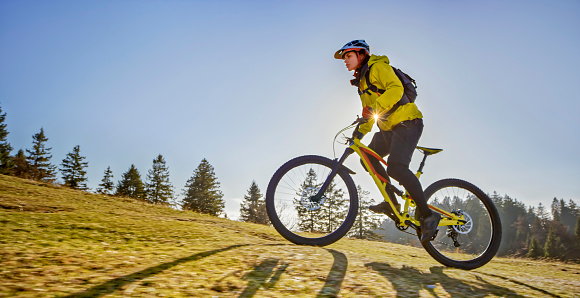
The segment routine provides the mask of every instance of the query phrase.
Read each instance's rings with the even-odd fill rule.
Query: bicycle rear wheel
[[[464,269],[473,269],[483,266],[494,257],[500,245],[502,231],[500,217],[491,199],[476,186],[468,182],[457,179],[443,179],[432,184],[425,191],[425,197],[429,204],[449,212],[465,215],[466,225],[439,227],[439,231],[435,239],[422,245],[435,260],[444,265]],[[446,216],[441,214],[444,219]]]
[[[346,169],[340,169],[321,198],[314,197],[318,192],[332,170],[336,162],[327,158],[319,156],[303,156],[290,160],[276,171],[269,183],[266,195],[266,206],[268,215],[272,224],[283,237],[296,244],[300,244],[322,246],[331,244],[343,237],[349,230],[355,221],[358,210],[358,197],[355,185]]]

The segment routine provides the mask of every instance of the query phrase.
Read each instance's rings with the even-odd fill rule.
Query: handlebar
[[[357,116],[357,118],[351,125],[359,124],[356,126],[360,126],[360,124],[364,124],[364,123],[368,122],[368,118],[360,117]]]
[[[358,130],[360,126],[361,125],[368,122],[369,118],[359,117],[357,115],[357,119],[351,124],[351,126],[356,124],[356,126],[354,130],[353,131],[352,136],[349,141],[351,141],[352,142],[359,132]]]

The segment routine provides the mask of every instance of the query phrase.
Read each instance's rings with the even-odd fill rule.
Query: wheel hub
[[[300,200],[303,207],[310,211],[314,211],[320,209],[326,200],[326,196],[323,195],[319,197],[315,196],[319,193],[319,188],[315,187],[308,187],[303,190],[301,197],[301,200]]]

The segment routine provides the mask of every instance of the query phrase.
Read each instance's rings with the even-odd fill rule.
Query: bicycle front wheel
[[[491,199],[476,186],[468,182],[457,179],[443,179],[432,184],[425,191],[425,197],[430,205],[437,207],[448,212],[464,215],[466,221],[465,225],[449,226],[440,226],[439,231],[435,239],[423,245],[429,254],[440,263],[447,266],[464,269],[473,269],[483,266],[493,258],[499,248],[502,233],[500,217]],[[441,214],[444,219],[446,214]]]
[[[296,244],[322,246],[331,244],[343,237],[349,230],[355,221],[358,210],[358,197],[355,185],[346,168],[340,169],[334,178],[322,197],[315,197],[331,172],[336,162],[327,158],[319,156],[303,156],[291,160],[278,169],[270,181],[266,195],[266,206],[268,215],[272,224],[283,237]]]

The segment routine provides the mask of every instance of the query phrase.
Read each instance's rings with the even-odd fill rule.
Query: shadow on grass
[[[249,281],[247,286],[238,297],[245,298],[249,298],[254,296],[260,288],[273,288],[280,279],[281,275],[285,272],[289,264],[279,259],[271,258],[264,260],[251,271],[241,278]],[[345,277],[348,264],[347,257],[342,253],[332,249],[324,249],[332,254],[334,260],[323,287],[319,292],[317,297],[336,297],[340,291],[341,285]],[[219,285],[213,288],[220,292],[225,291],[223,287]],[[263,246],[293,245],[291,244],[267,244]]]
[[[263,261],[250,272],[243,277],[243,279],[249,280],[249,284],[247,286],[240,295],[239,297],[253,297],[259,289],[261,287],[271,288],[277,283],[281,276],[288,266],[288,264],[282,262],[280,266],[274,272],[274,270],[278,265],[280,261],[279,259],[267,259]]]
[[[537,291],[545,295],[555,297],[559,296],[542,289],[505,277],[493,274],[481,273],[474,274],[476,281],[467,281],[452,277],[454,273],[464,276],[468,272],[454,270],[452,274],[446,273],[444,267],[431,267],[428,272],[423,272],[413,267],[404,266],[400,268],[395,268],[388,264],[374,262],[365,264],[366,267],[379,273],[391,283],[396,292],[396,296],[419,296],[421,290],[426,290],[433,296],[438,297],[435,291],[437,283],[448,294],[452,296],[483,296],[491,294],[499,296],[524,297],[508,288],[496,285],[484,279],[481,275],[502,279]],[[250,244],[241,244],[199,253],[123,276],[93,287],[81,292],[64,297],[99,297],[113,293],[127,285],[137,282],[186,262],[196,261],[212,255],[234,249],[252,245]],[[272,288],[280,280],[281,276],[286,270],[289,264],[280,259],[270,258],[264,260],[250,272],[244,275],[243,279],[248,280],[248,284],[239,296],[244,298],[253,297],[262,288]],[[324,249],[332,254],[334,260],[323,287],[318,293],[316,297],[336,297],[339,293],[347,271],[348,260],[344,253],[331,249]],[[267,244],[263,246],[279,246],[288,244]],[[224,290],[215,288],[219,293]]]
[[[529,285],[511,278],[506,277],[498,275],[480,272],[477,272],[480,274],[498,278],[503,279],[516,284],[527,287],[534,290],[553,297],[562,297],[555,294],[549,292],[545,290]]]
[[[444,274],[445,267],[431,267],[430,270],[431,274],[436,280],[444,288],[446,292],[454,296],[454,294],[465,294],[466,289],[475,294],[486,295],[493,294],[498,296],[521,297],[525,296],[519,295],[509,288],[499,286],[491,283],[476,275],[475,276],[478,281],[466,283],[464,281],[454,278],[445,273]],[[455,270],[454,273],[459,272],[463,275],[467,273],[466,271],[459,271]]]
[[[471,296],[485,296],[490,294],[499,296],[522,297],[509,288],[499,286],[488,282],[477,276],[477,281],[473,282],[466,282],[460,279],[452,277],[444,273],[444,267],[434,267],[430,268],[430,272],[422,272],[415,268],[404,266],[401,268],[395,268],[385,263],[378,263],[374,262],[365,264],[365,266],[376,271],[390,281],[398,296],[419,296],[421,290],[426,289],[432,296],[439,297],[435,292],[436,284],[439,284],[449,295],[466,297]],[[463,274],[467,272],[460,271],[454,271]]]
[[[396,297],[403,297],[412,296],[419,297],[419,291],[423,289],[428,289],[433,296],[436,296],[433,289],[426,286],[435,284],[435,279],[429,274],[422,273],[422,272],[415,268],[403,265],[403,268],[395,268],[385,263],[380,263],[374,262],[365,264],[365,267],[376,271],[388,280],[390,281],[395,291],[397,292]]]
[[[260,287],[271,288],[278,282],[281,276],[285,271],[289,264],[282,262],[278,259],[267,259],[263,261],[250,272],[243,277],[245,279],[250,281],[239,297],[247,298],[252,297],[256,294]],[[317,297],[336,297],[341,289],[341,285],[345,277],[348,264],[347,257],[341,252],[331,249],[324,249],[332,254],[334,260],[323,287],[319,292]],[[270,244],[273,245],[281,245],[279,244]]]
[[[333,264],[327,277],[325,284],[316,297],[336,297],[340,291],[341,285],[344,279],[348,265],[348,260],[346,256],[342,253],[338,251],[331,249],[325,249],[332,254],[334,259]]]
[[[248,245],[249,244],[244,244],[240,245],[235,245],[215,250],[198,253],[187,257],[181,258],[171,262],[166,263],[137,272],[117,278],[91,288],[83,292],[66,296],[64,297],[98,297],[112,293],[118,290],[124,286],[160,273],[165,270],[169,269],[183,263],[194,261],[219,253]]]

